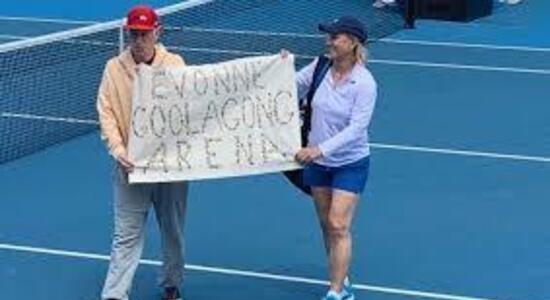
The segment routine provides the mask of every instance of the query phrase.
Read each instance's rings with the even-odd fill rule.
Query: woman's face
[[[332,59],[337,59],[346,57],[350,55],[354,55],[354,53],[357,43],[352,37],[345,33],[337,33],[335,34],[328,34],[326,40],[326,45],[328,52],[329,57]]]

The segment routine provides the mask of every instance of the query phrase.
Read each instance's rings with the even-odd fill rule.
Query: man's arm
[[[119,157],[127,158],[127,150],[124,144],[113,108],[112,104],[113,98],[113,83],[109,73],[109,67],[110,63],[109,62],[105,68],[98,92],[97,103],[97,108],[101,132],[101,137],[107,147],[109,152],[117,161]]]

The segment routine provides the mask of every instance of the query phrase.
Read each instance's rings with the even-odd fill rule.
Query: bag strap
[[[312,82],[308,91],[306,95],[306,102],[304,106],[304,112],[303,127],[304,132],[309,133],[311,126],[312,105],[312,101],[315,93],[329,69],[332,64],[332,62],[329,58],[324,55],[320,55],[318,58],[317,63],[314,70],[312,78]]]

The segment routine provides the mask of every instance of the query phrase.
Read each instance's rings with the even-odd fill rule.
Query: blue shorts
[[[370,163],[369,155],[359,160],[342,166],[334,167],[328,167],[313,163],[308,164],[304,169],[303,176],[304,183],[306,186],[317,187],[328,187],[334,189],[342,190],[358,194],[364,191],[368,176]]]

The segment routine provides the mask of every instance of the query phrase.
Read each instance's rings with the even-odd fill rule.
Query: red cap
[[[156,13],[151,7],[143,5],[137,5],[130,9],[128,13],[126,23],[124,27],[127,30],[131,29],[140,30],[152,30],[158,27],[159,23],[158,21],[158,17]]]

